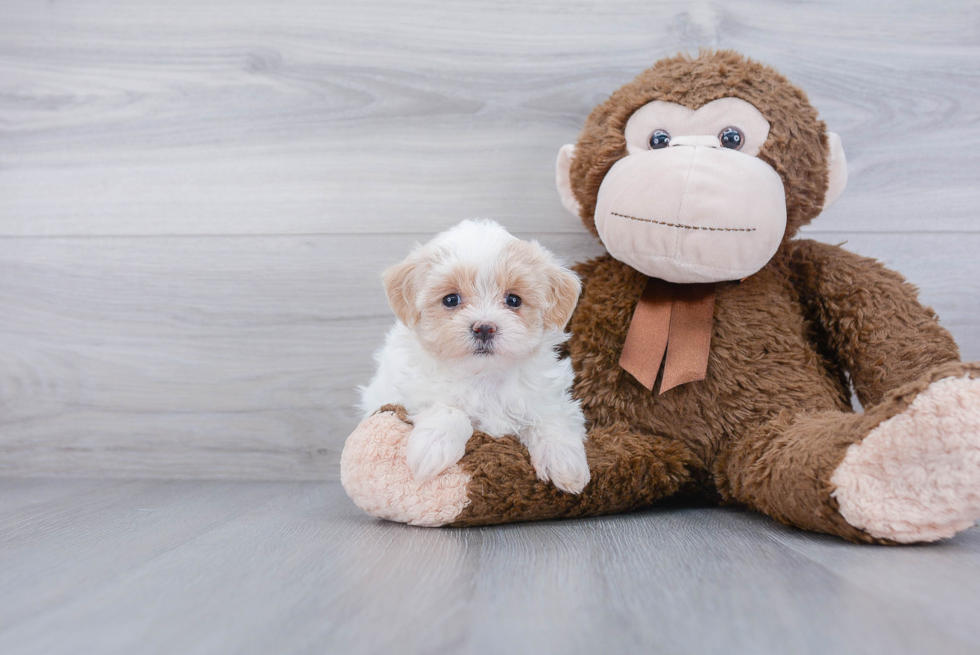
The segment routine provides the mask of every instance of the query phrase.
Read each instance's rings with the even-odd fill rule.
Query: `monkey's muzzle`
[[[784,188],[779,176],[771,166],[756,157],[719,147],[715,137],[676,137],[670,147],[633,154],[618,160],[606,175],[599,189],[594,222],[601,239],[611,255],[647,275],[676,283],[703,283],[741,279],[760,270],[775,254],[784,235],[787,220]]]

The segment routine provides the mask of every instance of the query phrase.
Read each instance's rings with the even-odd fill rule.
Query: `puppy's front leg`
[[[590,480],[590,472],[584,446],[587,435],[583,420],[579,417],[552,417],[530,427],[522,432],[521,439],[528,448],[532,463],[539,479],[553,482],[557,488],[565,492],[576,494],[580,493]]]
[[[409,436],[406,456],[409,467],[416,481],[421,483],[439,474],[459,461],[464,456],[466,443],[473,434],[473,427],[467,415],[459,409],[445,405],[435,404],[410,417],[415,426]]]

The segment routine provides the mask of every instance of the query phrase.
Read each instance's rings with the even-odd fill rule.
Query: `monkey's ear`
[[[580,214],[580,204],[575,197],[571,187],[570,172],[570,168],[575,149],[575,145],[571,144],[566,144],[560,149],[556,164],[556,179],[558,192],[564,207],[577,218]]]
[[[846,158],[839,135],[828,131],[828,184],[823,209],[830,207],[842,194],[846,186],[848,175]]]
[[[550,299],[552,303],[544,315],[545,322],[559,330],[564,329],[573,314],[581,292],[581,281],[575,273],[555,263],[551,265],[549,273],[549,280],[551,295]]]
[[[429,264],[417,250],[402,262],[387,269],[383,275],[383,282],[389,303],[397,318],[409,327],[415,326],[421,315],[417,305],[417,296]]]

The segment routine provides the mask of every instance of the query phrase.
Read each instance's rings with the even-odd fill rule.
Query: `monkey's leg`
[[[402,408],[388,406],[363,422],[347,440],[342,458],[342,483],[359,508],[376,517],[415,525],[434,526],[447,525],[466,526],[623,512],[645,506],[674,493],[691,479],[690,473],[696,462],[686,446],[663,438],[638,434],[622,426],[593,429],[585,445],[592,479],[581,494],[562,493],[551,483],[538,480],[525,447],[514,437],[495,439],[476,432],[460,462],[435,478],[420,485],[413,480],[405,460],[405,448],[411,425],[405,422]]]
[[[882,402],[860,414],[837,412],[801,413],[785,412],[732,444],[715,463],[716,482],[722,495],[792,526],[833,534],[859,542],[906,543],[931,541],[947,538],[974,525],[980,515],[980,366],[968,364],[950,364],[938,368],[929,374],[886,395]]]

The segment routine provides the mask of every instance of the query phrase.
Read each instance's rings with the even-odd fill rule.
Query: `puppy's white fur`
[[[414,424],[407,450],[408,465],[419,482],[430,478],[456,463],[464,454],[465,445],[475,428],[494,437],[516,434],[528,449],[537,475],[567,492],[580,493],[590,478],[584,447],[586,425],[579,404],[569,395],[574,378],[569,359],[559,359],[556,349],[569,336],[563,331],[580,294],[580,280],[537,243],[518,240],[492,220],[465,221],[414,250],[406,260],[385,272],[385,286],[391,305],[399,319],[388,334],[384,346],[376,355],[377,373],[369,385],[361,388],[360,407],[366,416],[388,403],[404,405]],[[476,338],[474,326],[491,323],[496,329],[493,338],[485,343]],[[454,308],[445,307],[443,298],[457,293],[460,303]],[[519,308],[508,307],[506,300],[512,293],[522,300]]]

